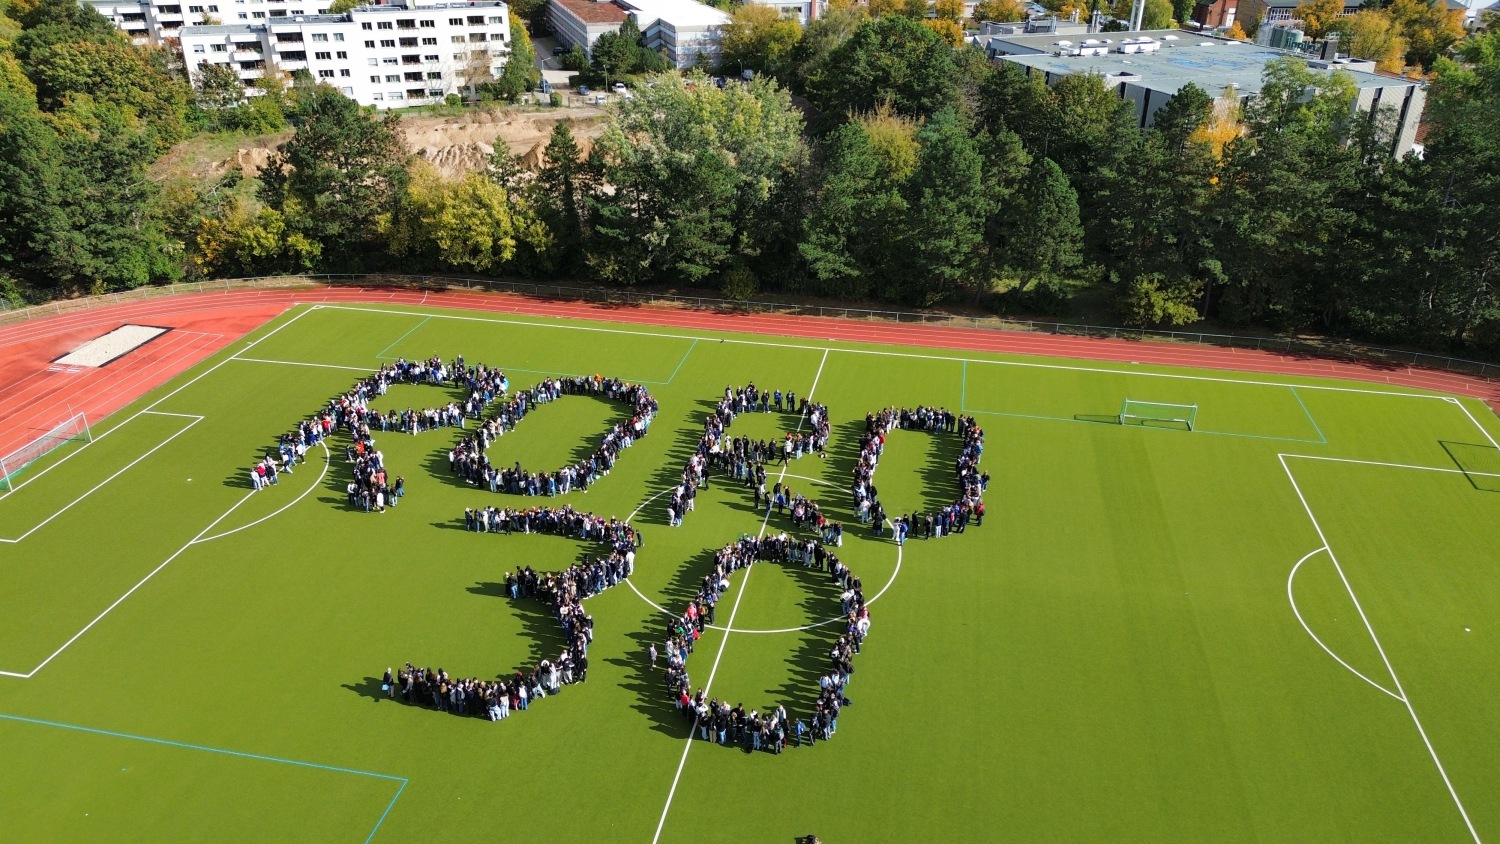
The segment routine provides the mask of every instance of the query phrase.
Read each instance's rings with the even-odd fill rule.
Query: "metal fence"
[[[262,289],[289,289],[321,285],[412,289],[425,291],[470,290],[603,304],[668,306],[725,313],[768,313],[863,321],[1051,334],[1065,336],[1262,350],[1287,354],[1361,361],[1395,368],[1416,367],[1490,378],[1500,377],[1500,364],[1330,339],[1224,334],[1206,332],[1174,331],[960,315],[938,311],[907,311],[859,308],[810,303],[729,300],[716,297],[450,276],[399,274],[324,274],[226,279],[148,287],[97,296],[55,299],[43,304],[0,311],[0,326],[46,316],[81,311],[102,305],[147,300],[171,295]]]

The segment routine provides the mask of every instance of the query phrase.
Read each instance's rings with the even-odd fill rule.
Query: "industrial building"
[[[1049,85],[1071,74],[1095,73],[1133,105],[1140,126],[1150,126],[1157,111],[1190,82],[1214,97],[1230,91],[1244,102],[1260,92],[1265,66],[1273,59],[1292,56],[1318,70],[1341,70],[1351,75],[1358,92],[1353,108],[1365,113],[1388,109],[1394,121],[1393,155],[1402,156],[1412,149],[1425,100],[1424,86],[1407,79],[1375,74],[1373,63],[1341,58],[1320,59],[1251,43],[1214,38],[1178,30],[1103,33],[1063,38],[1053,34],[993,36],[985,47],[991,59],[1019,65],[1030,75],[1041,74]]]

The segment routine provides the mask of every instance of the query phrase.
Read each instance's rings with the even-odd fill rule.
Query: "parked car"
[[[580,85],[577,89],[576,93],[584,97],[590,93],[590,88],[585,85]]]
[[[614,93],[618,94],[622,94],[626,92],[627,86],[622,82],[616,82],[613,86]]]
[[[563,46],[553,47],[552,54],[554,56],[560,56],[564,55],[569,52],[568,48]]]

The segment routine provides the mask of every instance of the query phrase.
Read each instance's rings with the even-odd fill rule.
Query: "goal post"
[[[75,440],[92,441],[91,429],[84,413],[76,413],[43,434],[0,458],[0,490],[14,491],[16,477],[26,468],[62,445]]]
[[[1177,404],[1141,401],[1125,398],[1118,419],[1119,424],[1154,425],[1180,425],[1190,431],[1194,429],[1198,407],[1196,404]]]

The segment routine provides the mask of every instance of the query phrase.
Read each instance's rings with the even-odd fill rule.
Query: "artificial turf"
[[[94,420],[95,443],[54,452],[0,506],[0,547],[0,670],[30,677],[0,676],[0,799],[13,840],[400,840],[422,835],[519,835],[555,841],[786,841],[813,832],[828,842],[946,840],[1467,840],[1500,831],[1497,657],[1500,424],[1483,404],[1364,384],[516,318],[427,308],[300,307],[108,420]],[[503,597],[499,583],[516,564],[560,569],[592,547],[555,536],[478,536],[461,529],[464,506],[550,503],[477,491],[448,475],[446,453],[458,432],[377,435],[388,465],[408,481],[401,505],[377,516],[346,507],[341,438],[270,490],[249,495],[248,465],[278,435],[384,361],[437,355],[500,366],[517,389],[550,374],[599,374],[646,382],[662,406],[649,435],[623,453],[611,476],[565,502],[605,516],[632,517],[646,537],[631,582],[587,601],[597,625],[588,681],[497,724],[386,700],[378,677],[404,660],[488,678],[555,654],[563,638],[545,609]],[[873,621],[834,740],[775,756],[693,742],[645,658],[668,619],[652,605],[680,610],[711,562],[712,550],[764,525],[747,489],[715,482],[679,529],[666,526],[664,500],[724,386],[747,383],[812,395],[830,408],[830,453],[793,461],[785,481],[852,527],[838,554],[865,582]],[[974,414],[986,431],[987,520],[961,535],[898,546],[854,524],[847,484],[866,412],[923,403]],[[806,707],[838,626],[837,591],[809,571],[760,563],[735,577],[717,619],[689,661],[694,685],[748,706]],[[571,397],[540,408],[490,450],[492,463],[552,468],[583,452],[621,412],[617,405]],[[876,478],[890,514],[927,510],[953,499],[953,439],[897,430]],[[1114,424],[1125,399],[1198,405],[1195,429]],[[441,388],[396,386],[375,407],[420,407],[448,401]],[[729,433],[771,438],[796,424],[778,413],[740,416]]]

